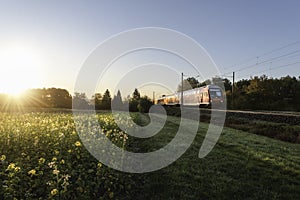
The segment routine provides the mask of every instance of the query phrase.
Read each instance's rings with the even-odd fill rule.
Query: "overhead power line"
[[[261,64],[267,63],[278,59],[284,57],[300,52],[300,50],[298,50],[285,54],[271,58],[257,63],[247,66],[243,67],[239,69],[235,70],[236,72],[245,70],[246,69],[247,69],[257,66]]]
[[[225,68],[224,69],[228,68],[226,69],[228,70],[232,69],[238,65],[242,65],[249,62],[250,61],[256,59],[257,61],[257,59],[267,55],[271,54],[275,52],[286,48],[300,43],[300,41],[295,41],[297,42],[294,42],[284,45],[280,47],[267,52],[261,54],[253,57],[251,57],[245,60],[240,62],[241,63],[234,64]]]
[[[245,75],[241,76],[241,78],[246,77],[252,76],[257,74],[269,71],[271,71],[281,68],[291,66],[296,64],[300,64],[300,61],[295,62],[286,64],[273,67],[271,67],[271,68],[260,71],[253,73],[253,72],[250,74]]]

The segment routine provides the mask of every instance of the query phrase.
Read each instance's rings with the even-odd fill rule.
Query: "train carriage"
[[[198,106],[205,107],[209,107],[213,104],[216,105],[220,105],[224,103],[224,98],[222,90],[219,86],[215,85],[209,85],[201,87],[192,89],[184,91],[183,94],[183,105]],[[157,104],[169,106],[178,105],[182,105],[181,98],[181,92],[179,92],[169,95],[165,95],[160,98],[156,101]]]

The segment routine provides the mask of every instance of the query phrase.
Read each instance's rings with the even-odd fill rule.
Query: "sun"
[[[0,88],[0,93],[5,93],[10,94],[15,96],[21,94],[25,90],[29,88],[37,87],[41,84],[41,80],[40,59],[38,53],[30,46],[16,45],[0,49],[0,77],[1,81]]]

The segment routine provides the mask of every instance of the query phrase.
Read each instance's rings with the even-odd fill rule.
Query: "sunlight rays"
[[[1,92],[14,95],[18,95],[22,93],[26,89],[39,86],[41,82],[41,64],[39,55],[33,47],[24,45],[12,45],[10,46],[4,46],[0,47],[0,75],[1,83],[0,88]]]

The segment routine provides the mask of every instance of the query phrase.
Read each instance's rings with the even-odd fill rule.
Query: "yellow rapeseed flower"
[[[0,160],[2,161],[6,160],[6,156],[5,155],[1,155]]]
[[[80,147],[81,145],[82,144],[78,141],[76,141],[75,144],[75,146]]]
[[[38,162],[40,163],[38,164],[43,164],[45,162],[45,158],[40,158]]]
[[[16,167],[14,168],[15,172],[19,172],[20,171],[20,167]]]
[[[55,155],[59,155],[59,151],[58,150],[54,150]]]
[[[7,168],[7,170],[13,170],[15,168],[15,164],[14,163],[10,163]]]
[[[33,169],[27,172],[29,173],[27,174],[32,175],[36,175],[36,171],[37,170]]]
[[[54,175],[58,175],[60,171],[56,169],[54,169],[53,172]]]
[[[57,189],[53,189],[51,192],[52,197],[53,196],[57,194],[58,192],[58,190]]]

